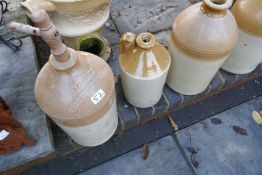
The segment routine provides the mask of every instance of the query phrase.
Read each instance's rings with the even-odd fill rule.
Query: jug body
[[[223,64],[226,59],[227,59],[228,55],[219,57],[214,59],[206,59],[200,58],[187,54],[180,49],[174,44],[172,40],[169,43],[169,50],[172,59],[170,69],[168,74],[167,83],[168,86],[175,91],[185,95],[194,95],[200,93],[205,90],[219,69]]]
[[[229,0],[216,2],[212,0],[205,0],[189,7],[176,17],[170,38],[169,45],[169,53],[170,51],[172,61],[167,80],[167,83],[170,88],[182,94],[189,95],[194,95],[200,93],[206,89],[213,78],[228,56],[230,52],[237,42],[238,34],[237,24],[231,12],[227,9],[233,2]]]
[[[40,72],[37,78],[35,88],[35,93],[37,101],[40,106],[56,124],[60,126],[76,143],[85,146],[96,146],[102,144],[110,138],[116,130],[118,122],[114,84],[114,80],[112,72],[108,65],[100,58],[92,54],[81,52],[77,52],[77,60],[74,67],[69,70],[55,70],[51,64],[47,63]],[[49,63],[55,61],[51,55]]]
[[[89,125],[74,127],[65,125],[58,122],[54,122],[63,130],[77,143],[81,145],[91,147],[100,145],[104,143],[112,137],[114,133],[117,128],[118,123],[117,112],[117,108],[116,101],[115,99],[112,105],[112,106],[108,111],[103,117],[97,121]]]
[[[120,56],[121,78],[124,94],[128,102],[133,105],[137,107],[144,108],[150,107],[154,105],[158,102],[161,97],[170,64],[170,56],[167,50],[160,44],[156,42],[154,36],[149,33],[143,33],[137,36],[131,33],[126,33],[128,34],[123,35],[120,42]]]
[[[238,24],[239,30],[239,40],[236,46],[233,50],[229,57],[225,62],[222,67],[226,71],[236,74],[244,74],[252,72],[262,61],[262,49],[261,51],[262,45],[262,15],[258,15],[262,13],[262,1],[258,0],[251,0],[253,1],[245,0],[237,0],[234,5],[231,11],[235,17]]]

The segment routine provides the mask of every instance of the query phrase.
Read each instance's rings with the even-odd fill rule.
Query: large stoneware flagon
[[[104,60],[92,54],[74,50],[65,46],[61,41],[60,36],[53,24],[50,21],[44,10],[37,10],[32,13],[31,17],[32,21],[36,23],[39,28],[35,28],[30,26],[17,23],[11,23],[8,27],[21,31],[30,33],[41,36],[46,43],[50,46],[52,55],[51,53],[49,60],[41,70],[37,78],[35,86],[35,93],[36,99],[39,105],[51,118],[59,126],[77,143],[84,146],[97,146],[107,141],[113,134],[117,127],[118,121],[113,74],[110,68]]]
[[[156,104],[159,100],[161,98],[163,87],[165,83],[171,59],[167,49],[156,41],[154,35],[147,33],[143,33],[137,36],[130,32],[123,35],[120,41],[120,57],[121,77],[124,93],[126,98],[128,102],[137,107],[143,108],[150,107]]]
[[[239,41],[229,57],[225,62],[222,68],[227,71],[232,73],[239,74],[243,74],[248,73],[254,70],[262,61],[262,0],[237,0],[234,5],[231,11],[235,17],[239,28]]]
[[[236,22],[232,14],[228,9],[232,5],[232,0],[205,0],[189,7],[176,17],[170,38],[169,47],[169,51],[171,55],[172,61],[167,81],[168,86],[177,92],[188,95],[192,95],[200,93],[205,90],[216,73],[227,58],[230,52],[236,44],[238,37],[238,31]]]

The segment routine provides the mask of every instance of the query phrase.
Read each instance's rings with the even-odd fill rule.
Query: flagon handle
[[[120,40],[119,46],[120,44],[120,50],[123,51],[131,49],[135,47],[136,45],[136,39],[137,35],[131,32],[126,32],[128,33],[123,34]]]

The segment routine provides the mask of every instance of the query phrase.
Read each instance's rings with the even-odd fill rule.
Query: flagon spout
[[[38,36],[40,36],[40,29],[35,27],[33,27],[29,25],[19,23],[15,22],[10,22],[12,23],[7,24],[7,27],[12,30],[14,31],[18,31],[18,32],[30,34]]]

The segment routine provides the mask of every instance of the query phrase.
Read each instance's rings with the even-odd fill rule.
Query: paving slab
[[[81,175],[100,175],[104,174],[113,175],[158,175],[162,174],[164,175],[185,174],[187,175],[192,174],[190,169],[187,164],[182,155],[172,136],[168,136],[149,144],[149,156],[145,161],[142,157],[143,153],[141,148],[128,153],[122,156],[112,160],[80,174]]]
[[[149,32],[155,32],[170,28],[171,27],[176,16],[183,10],[192,4],[187,0],[161,0],[163,1],[155,0],[146,1],[136,0],[113,0],[111,8],[111,15],[120,33],[130,32],[139,33],[148,31]]]
[[[171,30],[167,30],[159,32],[156,34],[155,35],[157,42],[158,42],[163,45],[168,49],[168,43],[170,39],[171,34]]]
[[[103,36],[107,39],[110,46],[115,45],[117,45],[120,38],[120,35],[114,23],[110,17],[109,19],[102,28],[102,32],[101,32]]]
[[[35,99],[34,92],[34,85],[37,73],[35,62],[35,54],[33,44],[30,38],[26,38],[22,40],[23,44],[22,48],[18,52],[14,52],[1,43],[0,46],[0,68],[0,94],[6,101],[10,108],[12,112],[14,117],[23,125],[27,132],[30,137],[37,140],[37,144],[32,147],[28,147],[24,146],[21,150],[8,155],[0,155],[0,172],[1,172],[14,167],[20,165],[38,158],[43,157],[48,155],[54,151],[52,140],[46,119],[45,115],[38,106]]]
[[[193,167],[196,173],[200,175],[206,175],[210,174],[215,175],[261,175],[262,171],[262,153],[261,149],[262,141],[262,127],[253,120],[251,114],[253,110],[262,110],[262,97],[260,97],[228,110],[196,124],[178,132],[176,135]],[[195,155],[191,156],[194,151],[198,152]]]

